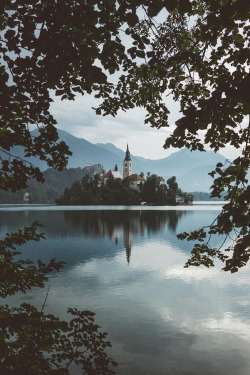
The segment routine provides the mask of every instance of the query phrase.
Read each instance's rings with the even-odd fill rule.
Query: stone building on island
[[[108,179],[113,177],[115,179],[121,179],[123,178],[118,170],[117,164],[116,163],[114,170],[109,170],[103,177],[103,181],[105,185]]]
[[[128,145],[127,143],[127,150],[125,156],[125,158],[123,162],[123,178],[129,177],[132,173],[132,163],[129,150]]]
[[[140,186],[145,182],[144,178],[140,175],[136,174],[132,174],[132,161],[131,159],[129,149],[127,144],[127,149],[123,163],[123,178],[129,178],[130,182],[130,188],[135,190],[140,191]]]
[[[103,177],[103,181],[105,185],[107,181],[110,178],[118,179],[116,178],[122,179],[129,178],[130,182],[130,187],[135,190],[139,191],[140,190],[140,186],[145,182],[144,178],[140,175],[136,174],[132,174],[132,162],[128,145],[127,144],[127,149],[125,153],[125,157],[123,163],[123,177],[118,170],[117,163],[115,166],[114,170],[109,170]]]

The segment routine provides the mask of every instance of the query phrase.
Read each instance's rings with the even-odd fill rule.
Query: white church
[[[127,144],[127,149],[123,163],[123,177],[118,170],[118,168],[116,164],[114,170],[110,170],[105,174],[103,178],[104,179],[104,183],[105,185],[107,181],[112,175],[114,179],[120,178],[118,179],[123,179],[128,177],[130,181],[130,187],[135,190],[139,191],[140,189],[140,185],[145,183],[145,181],[143,177],[137,174],[132,174],[132,162],[128,145]]]

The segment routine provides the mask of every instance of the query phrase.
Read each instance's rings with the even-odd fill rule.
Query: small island
[[[132,162],[128,145],[123,164],[123,178],[118,169],[117,165],[106,173],[96,174],[92,177],[88,175],[84,176],[81,181],[75,181],[70,188],[66,188],[63,195],[55,201],[57,205],[175,205],[182,204],[187,205],[192,204],[193,196],[182,191],[178,186],[175,175],[166,181],[166,185],[163,178],[154,174],[147,173],[146,179],[143,173],[137,174],[132,174]]]

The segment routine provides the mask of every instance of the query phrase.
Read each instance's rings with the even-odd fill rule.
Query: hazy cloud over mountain
[[[85,139],[92,143],[112,143],[124,151],[128,142],[134,155],[141,156],[145,158],[155,159],[164,158],[177,151],[175,149],[165,150],[163,148],[165,140],[173,130],[173,127],[156,129],[144,124],[145,110],[141,108],[137,108],[126,112],[119,111],[116,117],[108,116],[97,116],[92,107],[97,107],[99,102],[93,95],[87,95],[82,96],[76,96],[75,101],[61,101],[58,97],[54,97],[54,102],[51,106],[51,111],[58,123],[58,128],[64,130],[77,137]],[[178,103],[168,98],[168,106],[170,110],[169,119],[170,124],[174,124],[180,116]],[[228,145],[226,148],[220,151],[227,158],[232,159],[239,155],[239,151]]]

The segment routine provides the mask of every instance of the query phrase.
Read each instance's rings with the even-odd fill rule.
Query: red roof
[[[137,174],[133,174],[129,176],[129,179],[132,181],[144,181],[144,178]]]
[[[110,169],[104,176],[104,178],[110,178],[108,177],[112,176],[112,172]]]

